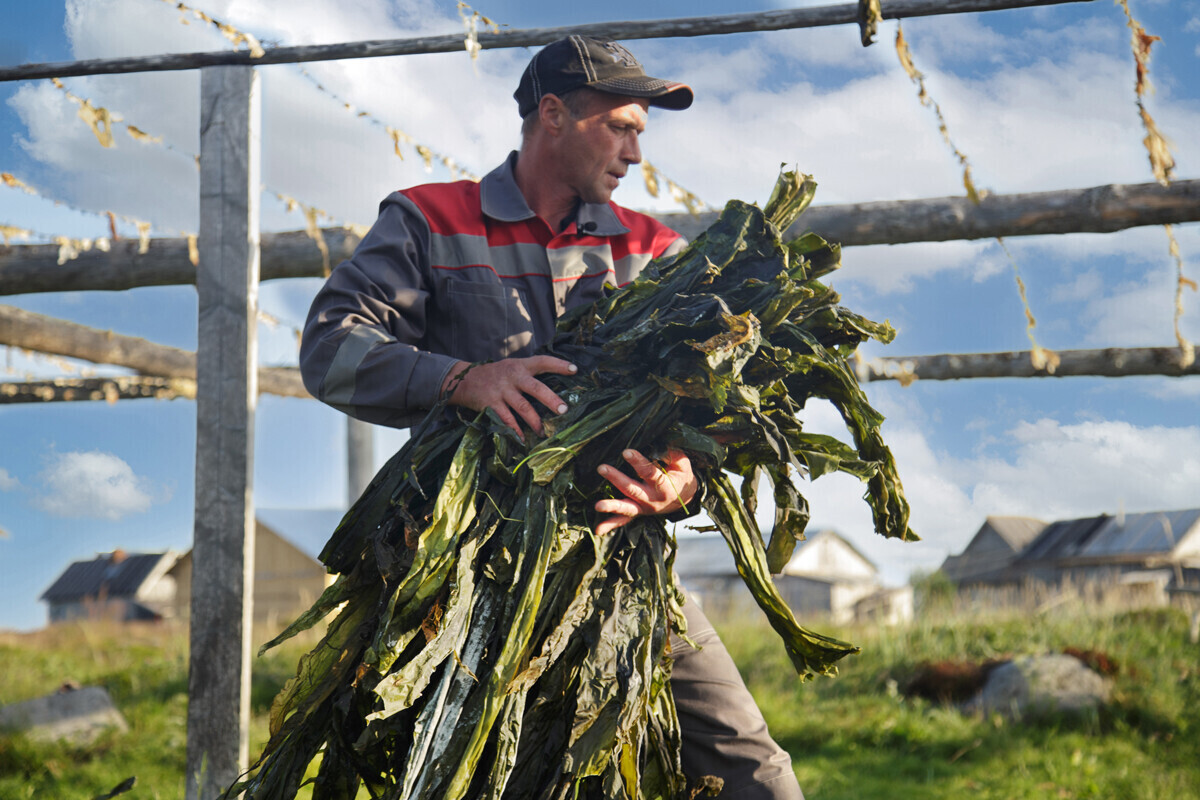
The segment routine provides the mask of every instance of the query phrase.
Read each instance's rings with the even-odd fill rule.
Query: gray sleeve
[[[671,244],[655,257],[673,256],[685,249],[688,244],[687,239],[680,234]]]
[[[436,401],[442,384],[456,358],[423,350],[428,315],[432,311],[428,224],[416,206],[400,193],[393,193],[381,203],[380,215],[351,258],[338,265],[313,300],[302,338],[299,361],[304,385],[315,397],[361,420],[404,428],[417,422]]]

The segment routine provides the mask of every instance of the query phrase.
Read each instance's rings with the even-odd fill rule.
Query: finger
[[[529,377],[527,381],[523,381],[519,386],[520,390],[539,402],[553,413],[562,414],[566,412],[568,408],[565,402],[545,384],[533,377]]]
[[[607,518],[598,524],[595,531],[598,536],[606,535],[632,521],[633,517],[618,515]]]
[[[630,500],[618,498],[610,498],[598,501],[594,505],[595,510],[600,513],[627,516],[632,517],[641,514],[643,510],[638,504]]]
[[[506,405],[500,404],[491,406],[491,407],[503,423],[515,431],[522,442],[524,442],[524,434],[515,418]]]
[[[635,449],[625,449],[622,454],[625,459],[633,468],[636,473],[645,481],[658,484],[663,477],[661,468]]]
[[[579,367],[563,359],[550,356],[535,356],[527,359],[532,374],[550,373],[566,375],[577,373]]]
[[[528,425],[530,429],[538,435],[542,435],[542,424],[540,416],[536,410],[520,391],[515,391],[505,397],[505,401],[508,407]]]
[[[650,502],[649,487],[632,479],[616,468],[606,464],[598,466],[598,473],[607,480],[620,492],[635,501]]]

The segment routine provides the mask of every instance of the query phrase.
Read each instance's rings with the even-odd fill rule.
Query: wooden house
[[[876,566],[845,539],[832,530],[815,532],[800,543],[780,574],[772,577],[781,595],[795,613],[801,617],[824,616],[838,623],[864,618],[894,623],[912,617],[912,596],[910,587],[891,589],[882,586]],[[708,613],[720,616],[761,613],[737,571],[727,544],[720,535],[680,536],[675,568],[683,585]]]
[[[105,619],[118,621],[188,619],[191,598],[192,552],[128,553],[118,550],[71,564],[40,598],[48,603],[50,623],[79,619]],[[256,512],[255,569],[253,622],[265,631],[281,628],[311,606],[332,580],[316,557],[342,517],[342,510],[305,510],[261,509]]]
[[[1008,579],[1008,572],[1013,562],[1026,546],[1046,528],[1047,523],[1033,518],[1013,516],[989,516],[960,555],[947,556],[940,570],[952,581],[960,585],[1001,582]]]
[[[306,510],[260,509],[256,511],[253,623],[268,630],[281,629],[311,606],[333,579],[317,559],[319,552],[341,518],[343,512],[336,510]],[[181,557],[171,571],[179,590],[176,599],[175,615],[182,619],[188,619],[191,591],[192,555],[190,551]]]
[[[159,620],[174,616],[177,587],[175,579],[170,572],[180,557],[175,552],[145,553],[131,553],[118,549],[108,553],[103,553],[90,560],[72,562],[40,597],[48,606],[48,620],[52,623],[84,619],[116,621],[142,621]]]
[[[1194,509],[1100,516],[1051,523],[1014,560],[1011,569],[1013,579],[1021,581],[1032,580],[1044,583],[1123,583],[1151,580],[1156,573],[1165,585],[1190,585],[1200,580],[1200,508]]]
[[[963,589],[983,587],[1019,587],[1034,584],[1050,586],[1117,586],[1149,585],[1165,599],[1167,592],[1177,588],[1200,585],[1200,509],[1181,510],[1099,516],[1057,521],[1045,525],[1031,519],[1024,528],[1002,522],[1022,518],[990,517],[961,555],[948,558],[941,569]],[[1027,535],[1029,539],[1017,550],[1014,545]],[[1039,524],[1036,535],[1028,535]]]

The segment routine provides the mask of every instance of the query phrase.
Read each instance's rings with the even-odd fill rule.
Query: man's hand
[[[543,431],[541,418],[529,399],[536,400],[554,413],[565,413],[567,406],[551,389],[535,377],[540,374],[551,373],[566,375],[576,373],[577,367],[564,360],[548,356],[536,356],[527,358],[511,358],[489,363],[477,364],[458,382],[448,403],[479,411],[491,407],[503,422],[524,439],[518,418],[539,436]],[[460,362],[452,367],[442,387],[443,393],[455,383],[456,378],[472,365]]]
[[[625,497],[601,500],[594,505],[597,512],[613,515],[601,521],[596,528],[596,535],[604,535],[626,524],[639,515],[662,515],[684,507],[696,494],[699,484],[686,453],[669,449],[660,466],[638,452],[629,448],[622,455],[642,481],[634,480],[610,465],[601,465],[597,470]]]

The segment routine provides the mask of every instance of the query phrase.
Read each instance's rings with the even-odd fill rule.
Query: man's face
[[[560,143],[560,154],[563,179],[585,203],[607,203],[630,166],[641,162],[638,136],[645,128],[649,104],[646,100],[594,92],[588,102],[585,111],[579,119],[568,116]]]

